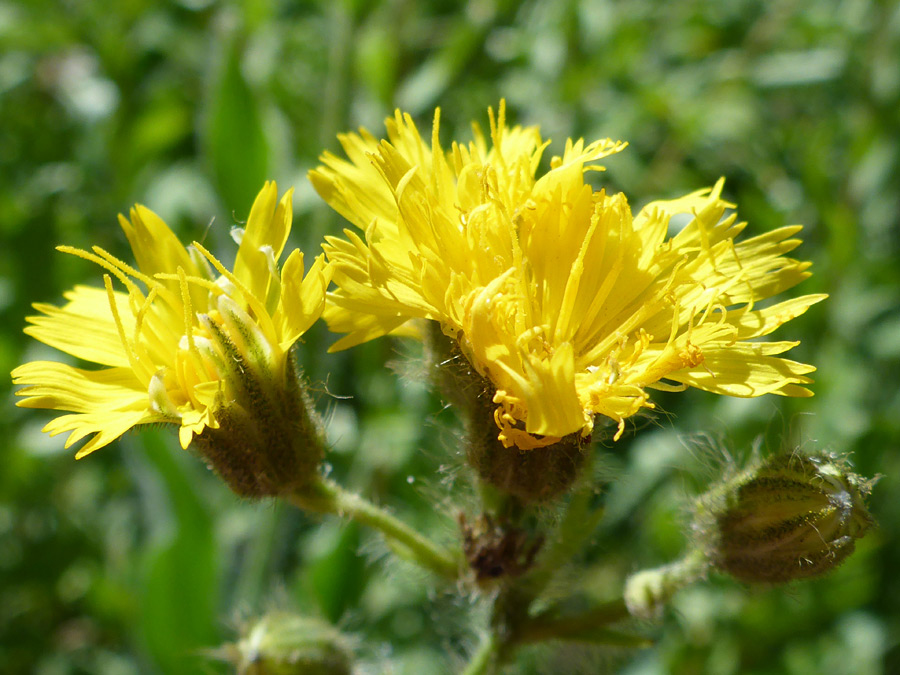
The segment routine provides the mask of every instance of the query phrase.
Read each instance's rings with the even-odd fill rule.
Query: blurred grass
[[[363,124],[379,135],[383,118],[400,104],[427,129],[434,106],[441,105],[443,138],[467,138],[470,119],[486,123],[485,109],[505,96],[513,120],[539,124],[558,152],[566,135],[628,139],[630,150],[609,161],[603,184],[626,191],[637,206],[727,179],[725,190],[755,234],[797,221],[806,225],[800,257],[814,261],[815,274],[799,291],[831,293],[831,299],[780,331],[784,339],[802,338],[794,358],[818,365],[814,399],[740,401],[693,392],[658,397],[664,413],[634,437],[604,449],[603,473],[617,477],[602,541],[585,554],[591,569],[570,582],[600,596],[625,573],[672,558],[681,547],[681,504],[715,469],[718,445],[744,452],[761,436],[770,448],[787,439],[850,454],[862,473],[885,473],[871,501],[881,528],[830,578],[785,589],[748,591],[722,579],[679,595],[655,649],[635,655],[537,649],[522,656],[520,672],[594,672],[606,668],[631,673],[900,673],[900,501],[900,221],[900,6],[874,0],[669,2],[580,0],[433,2],[397,0],[288,3],[276,0],[93,3],[7,0],[0,3],[0,357],[4,369],[46,353],[19,332],[32,301],[55,301],[75,282],[98,279],[89,264],[53,252],[58,242],[128,254],[114,215],[141,201],[160,213],[183,236],[225,251],[230,225],[245,219],[253,196],[267,176],[296,187],[294,244],[313,252],[324,233],[339,232],[341,220],[320,204],[303,176],[323,149],[337,149],[335,133]],[[378,672],[389,653],[398,673],[451,673],[474,638],[476,609],[435,593],[405,565],[380,565],[386,552],[371,534],[328,521],[320,525],[289,509],[237,501],[166,433],[139,432],[77,464],[61,442],[39,434],[41,415],[14,409],[7,384],[7,414],[0,417],[0,665],[11,674],[210,672],[198,652],[228,638],[238,618],[263,610],[273,597],[341,624],[369,644],[364,654]],[[453,537],[451,485],[466,485],[451,435],[452,419],[412,376],[400,381],[383,364],[408,361],[415,349],[385,340],[346,353],[321,356],[332,337],[317,327],[299,353],[330,422],[333,473],[437,536]],[[718,442],[684,439],[704,431]]]

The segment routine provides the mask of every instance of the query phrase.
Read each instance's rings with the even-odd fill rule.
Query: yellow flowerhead
[[[495,419],[503,445],[526,449],[548,445],[573,432],[590,433],[596,414],[618,421],[620,435],[626,418],[652,406],[647,390],[694,387],[721,394],[749,397],[770,393],[807,397],[810,366],[778,357],[797,343],[757,341],[825,296],[811,295],[761,307],[759,303],[808,277],[808,264],[784,256],[798,245],[798,227],[786,227],[736,243],[743,226],[721,198],[722,183],[672,201],[651,202],[634,216],[624,194],[591,189],[583,174],[604,168],[591,163],[622,150],[626,144],[606,139],[589,143],[567,140],[562,157],[553,157],[548,173],[535,178],[546,144],[535,127],[507,127],[502,102],[497,117],[490,111],[490,145],[476,125],[473,142],[443,150],[438,140],[439,110],[435,115],[431,144],[424,143],[409,116],[398,112],[387,122],[388,140],[379,141],[366,131],[339,136],[349,161],[327,153],[310,177],[321,197],[362,231],[345,230],[346,239],[329,238],[324,250],[336,267],[334,279],[338,287],[323,315],[333,331],[348,334],[333,347],[344,348],[386,334],[412,334],[415,317],[440,322],[443,332],[455,340],[476,370],[495,386]],[[682,213],[690,220],[676,235],[669,237],[671,218]]]
[[[276,184],[266,183],[254,202],[245,230],[236,230],[241,240],[232,272],[198,242],[186,249],[157,214],[138,204],[131,210],[130,219],[119,217],[136,259],[137,269],[95,246],[90,252],[63,246],[59,250],[90,260],[106,270],[104,290],[80,285],[65,294],[68,303],[61,307],[45,304],[34,305],[42,315],[31,317],[25,332],[48,345],[102,368],[84,369],[53,361],[28,362],[12,371],[14,384],[29,385],[18,391],[20,406],[69,411],[44,427],[52,435],[70,431],[66,447],[93,433],[92,438],[77,452],[78,459],[107,444],[135,425],[160,422],[178,424],[181,446],[186,448],[194,438],[205,439],[226,423],[232,432],[249,416],[255,416],[256,428],[266,429],[271,421],[260,417],[277,415],[296,396],[290,348],[321,314],[331,270],[320,255],[304,278],[303,253],[293,250],[279,271],[278,264],[292,224],[291,190],[278,201]],[[113,289],[114,276],[124,290]]]

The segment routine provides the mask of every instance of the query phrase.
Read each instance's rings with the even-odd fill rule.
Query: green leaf
[[[299,587],[301,593],[314,597],[324,617],[333,623],[338,622],[345,610],[356,604],[364,588],[367,577],[364,559],[359,555],[360,535],[358,526],[354,523],[324,523],[307,543],[310,550],[305,551],[309,557],[302,574]]]
[[[268,177],[269,165],[269,146],[262,123],[258,99],[246,81],[241,70],[241,52],[236,40],[227,49],[219,79],[213,90],[208,110],[206,133],[206,146],[216,187],[226,208],[237,217],[246,217],[255,196]]]
[[[140,629],[145,645],[162,672],[173,674],[197,672],[197,659],[202,649],[216,646],[221,641],[217,628],[221,623],[218,613],[218,568],[212,518],[206,505],[199,499],[184,462],[177,461],[173,450],[162,435],[157,433],[144,433],[141,438],[145,453],[157,473],[162,493],[159,502],[150,504],[152,510],[147,514],[152,528],[156,530],[144,560],[141,604],[139,613]]]

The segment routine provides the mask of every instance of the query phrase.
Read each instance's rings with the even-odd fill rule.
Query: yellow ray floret
[[[497,116],[490,110],[490,143],[476,126],[473,142],[442,148],[438,138],[439,110],[435,115],[430,144],[421,138],[411,118],[399,111],[386,122],[388,139],[379,141],[366,131],[339,136],[348,159],[326,153],[310,177],[321,197],[358,228],[327,239],[325,250],[335,269],[336,288],[323,315],[333,331],[347,334],[332,347],[339,350],[386,334],[414,333],[412,318],[435,320],[459,345],[474,367],[493,383],[500,441],[526,449],[548,445],[573,432],[590,433],[597,414],[617,421],[620,434],[624,419],[652,405],[647,389],[681,389],[690,386],[721,394],[749,397],[770,393],[805,397],[812,367],[776,356],[795,344],[749,341],[767,335],[826,296],[810,295],[764,307],[760,303],[807,278],[809,264],[786,257],[799,243],[795,226],[736,241],[743,228],[721,196],[723,182],[675,200],[652,202],[635,215],[623,194],[593,189],[583,178],[587,171],[604,169],[595,162],[625,149],[625,144],[606,139],[590,143],[568,140],[561,156],[553,157],[547,174],[535,176],[546,144],[535,127],[507,126],[502,102]],[[668,236],[673,215],[689,221],[676,235]]]
[[[218,428],[217,411],[230,403],[241,376],[234,364],[255,369],[255,381],[277,386],[288,363],[290,348],[321,314],[332,269],[320,255],[304,276],[303,253],[293,250],[279,270],[278,263],[292,225],[291,190],[279,200],[275,182],[266,183],[254,203],[231,272],[199,243],[185,248],[166,224],[150,210],[139,205],[119,219],[138,264],[135,268],[96,247],[91,252],[60,246],[60,250],[94,262],[106,270],[103,289],[80,285],[65,294],[66,305],[35,304],[40,315],[30,317],[26,333],[60,351],[104,368],[84,369],[58,362],[38,361],[24,364],[12,372],[14,384],[25,386],[17,392],[20,406],[68,411],[44,427],[51,434],[70,432],[66,446],[92,435],[75,456],[82,457],[114,440],[135,425],[158,422],[177,424],[183,448],[207,427]]]

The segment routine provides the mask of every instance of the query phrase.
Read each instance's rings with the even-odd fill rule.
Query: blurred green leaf
[[[340,620],[346,610],[357,602],[364,587],[366,576],[364,558],[359,554],[360,538],[359,528],[355,523],[345,524],[327,524],[308,538],[307,562],[301,576],[300,587],[303,591],[316,599],[318,606],[325,618],[334,623]]]
[[[217,189],[227,210],[236,218],[246,218],[253,200],[267,178],[269,169],[269,146],[263,126],[258,94],[252,91],[241,70],[242,55],[238,40],[234,40],[225,49],[224,59],[217,83],[213,89],[208,106],[206,125],[207,149]]]
[[[200,650],[216,646],[221,639],[217,628],[220,624],[217,604],[219,572],[212,518],[208,508],[197,493],[183,462],[176,461],[172,453],[181,451],[171,447],[171,437],[156,433],[143,433],[141,441],[146,456],[156,471],[165,505],[164,514],[160,503],[146,514],[157,534],[146,551],[139,618],[141,633],[150,653],[164,673],[195,673]]]

